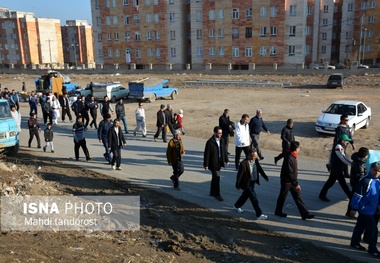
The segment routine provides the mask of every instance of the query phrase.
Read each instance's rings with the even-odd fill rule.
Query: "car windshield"
[[[331,75],[329,78],[329,80],[340,80],[343,78],[339,75]]]
[[[351,115],[356,115],[356,106],[354,105],[335,104],[332,104],[325,112],[325,113],[342,115],[343,114]]]
[[[7,102],[0,102],[0,118],[2,119],[11,117],[10,108]]]

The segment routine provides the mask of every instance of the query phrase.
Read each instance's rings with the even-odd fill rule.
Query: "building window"
[[[220,47],[218,48],[219,54],[220,57],[224,57],[224,53],[225,53],[224,51],[224,47]]]
[[[210,56],[214,57],[216,55],[215,48],[216,47],[210,47]]]
[[[203,57],[203,48],[201,47],[197,47],[197,57]]]
[[[245,49],[245,57],[252,57],[252,47],[250,46],[246,46]]]
[[[371,1],[370,4],[370,9],[375,9],[376,3],[375,1]]]
[[[214,28],[210,28],[209,31],[209,37],[211,38],[215,38],[215,29]]]
[[[105,3],[105,7],[108,8],[110,7],[110,0],[106,0]]]
[[[266,47],[264,46],[260,46],[260,56],[266,56]]]
[[[267,17],[267,8],[265,7],[261,7],[260,10],[260,17],[264,18]]]
[[[345,37],[346,39],[350,39],[352,35],[352,32],[349,31],[345,33]]]
[[[322,40],[327,40],[327,34],[328,33],[324,32],[322,34]]]
[[[125,39],[126,41],[130,41],[130,33],[129,32],[125,32]]]
[[[136,41],[140,41],[141,40],[140,36],[140,32],[135,32],[135,39]]]
[[[277,27],[272,26],[271,28],[270,26],[270,35],[271,37],[275,37],[277,34]]]
[[[196,32],[196,39],[202,39],[202,29],[198,29]]]
[[[239,47],[232,47],[232,57],[239,57]]]
[[[247,8],[246,11],[246,18],[252,18],[252,8]]]
[[[146,21],[149,25],[152,21],[152,17],[151,14],[146,14]]]
[[[128,15],[124,15],[124,24],[129,24],[130,23],[129,16]]]
[[[159,31],[155,31],[155,40],[159,40],[160,39],[160,35]]]
[[[115,41],[119,41],[119,34],[120,33],[116,32],[114,34],[114,39]]]
[[[361,8],[362,10],[366,10],[367,8],[367,2],[362,2],[361,4]]]
[[[156,48],[155,53],[156,57],[160,57],[160,48]]]
[[[120,57],[120,53],[119,49],[116,49],[115,52],[115,57]]]
[[[310,16],[312,15],[313,6],[307,6],[307,15]]]
[[[353,23],[353,19],[351,18],[347,18],[346,25],[352,25]]]
[[[224,20],[224,10],[218,10],[218,20]]]
[[[123,0],[123,6],[128,6],[129,4],[129,0]]]
[[[118,17],[117,16],[113,16],[113,24],[116,25],[118,24]]]
[[[201,22],[202,20],[202,12],[200,11],[196,11],[196,20],[197,22]]]
[[[151,4],[151,0],[147,0],[145,1],[147,6],[149,6]]]
[[[148,48],[148,57],[153,57],[153,52],[152,48]]]
[[[98,42],[102,42],[102,34],[100,33],[97,34],[98,38],[97,36],[98,39]]]
[[[169,21],[171,22],[175,22],[175,13],[169,13]]]
[[[171,57],[176,57],[176,48],[171,48]]]
[[[239,28],[232,28],[232,38],[235,39],[239,38]]]
[[[372,30],[368,30],[367,35],[368,38],[372,38],[373,36],[373,31]]]
[[[149,31],[147,33],[147,40],[152,40],[152,33],[153,32]]]
[[[218,31],[218,37],[220,38],[224,38],[224,29],[223,28],[219,28]]]
[[[289,29],[289,36],[295,36],[296,34],[296,26],[290,26]]]
[[[322,25],[323,27],[327,27],[328,25],[328,19],[322,19]]]
[[[115,8],[116,8],[116,0],[112,0],[112,7]]]
[[[308,55],[310,54],[310,49],[311,51],[310,46],[311,45],[306,45],[305,48],[305,54]]]
[[[239,19],[239,9],[235,8],[232,10],[232,19]]]
[[[140,20],[139,21],[139,16],[140,15],[136,14],[134,16],[134,22],[135,24],[139,24]]]
[[[107,40],[110,41],[112,40],[112,33],[107,33]]]
[[[245,38],[252,38],[252,27],[246,27],[245,30]]]
[[[290,45],[289,47],[288,45],[288,55],[291,56],[295,56],[295,46],[294,45]]]
[[[289,8],[290,12],[290,16],[296,16],[296,5],[290,5],[290,10]]]
[[[113,57],[113,53],[112,49],[108,49],[108,57]]]
[[[169,4],[174,4],[174,0],[169,0]]]
[[[374,16],[369,16],[368,18],[368,22],[369,24],[373,24],[374,22]]]
[[[138,48],[136,50],[136,56],[137,58],[141,58],[141,50],[142,49]]]
[[[157,23],[155,24],[159,23],[159,14],[154,14],[154,23]]]
[[[272,6],[270,9],[270,17],[276,17],[277,15],[277,7],[276,6]]]
[[[159,1],[158,0],[154,0],[153,3],[154,5],[158,5],[159,3]]]
[[[106,16],[106,25],[111,25],[111,20],[109,16]]]
[[[324,5],[323,7],[323,11],[324,13],[328,13],[328,10],[329,6],[328,5]]]
[[[175,31],[171,30],[173,31],[170,31],[170,38],[171,40],[175,40],[176,38],[176,36]]]
[[[275,56],[277,54],[276,51],[276,46],[270,46],[270,56]]]
[[[215,20],[215,10],[210,10],[209,13],[209,20]]]
[[[99,1],[101,0],[95,0],[95,9],[98,10],[100,6],[100,5]]]
[[[266,37],[266,27],[261,27],[260,30],[260,37]]]

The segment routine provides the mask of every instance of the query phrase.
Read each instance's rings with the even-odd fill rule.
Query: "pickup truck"
[[[170,97],[173,101],[178,94],[178,88],[170,88],[168,84],[168,80],[166,79],[147,78],[142,80],[129,83],[129,98],[140,100],[146,100],[150,102],[154,102],[157,98],[165,98]]]
[[[12,118],[9,105],[7,99],[0,99],[0,151],[4,152],[8,155],[14,155],[18,152],[19,148],[19,134],[16,121]]]

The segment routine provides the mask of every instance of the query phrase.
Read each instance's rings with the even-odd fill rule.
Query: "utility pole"
[[[363,48],[362,63],[360,64],[364,64],[365,54],[365,45],[367,30],[367,28],[364,29],[363,44]]]
[[[50,62],[50,69],[54,68],[52,66],[52,61],[51,46],[51,41],[54,41],[50,39],[46,40],[49,42],[49,48]]]

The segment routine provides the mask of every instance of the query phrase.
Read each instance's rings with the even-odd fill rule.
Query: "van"
[[[334,73],[330,75],[327,81],[327,87],[330,88],[335,88],[339,87],[342,88],[346,86],[347,84],[347,80],[343,73]]]
[[[0,99],[0,151],[8,155],[14,155],[18,152],[19,148],[19,136],[18,129],[16,121],[12,118],[9,105],[7,99]]]
[[[129,89],[124,88],[120,82],[113,82],[111,83],[94,83],[92,87],[92,95],[94,96],[95,100],[103,100],[105,96],[107,96],[113,104],[114,103],[120,99],[127,98],[129,94]]]

